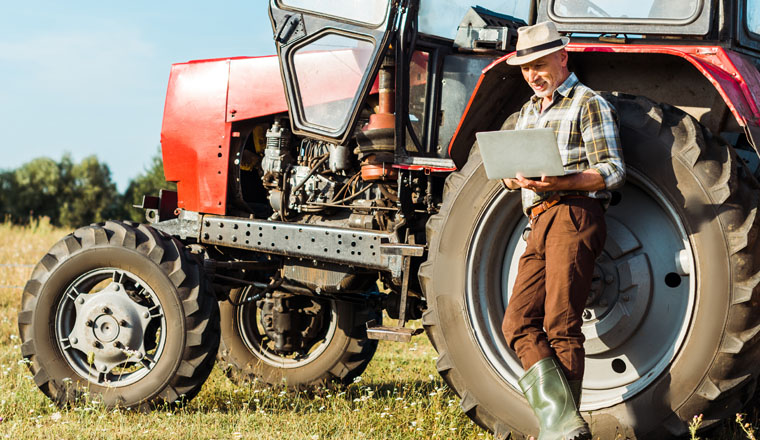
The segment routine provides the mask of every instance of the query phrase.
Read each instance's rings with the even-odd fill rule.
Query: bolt
[[[118,349],[122,348],[123,346],[123,344],[119,341],[115,341],[113,344],[114,347]]]
[[[93,345],[94,348],[98,349],[102,348],[102,344],[100,342],[96,341],[94,341],[92,345]]]
[[[148,312],[144,312],[142,316],[146,319],[150,318],[150,313]]]
[[[99,371],[104,372],[106,372],[108,368],[107,367],[106,365],[102,365],[99,367]]]
[[[114,291],[119,291],[120,289],[120,285],[116,284],[115,284],[113,288]]]
[[[592,318],[592,314],[590,310],[586,309],[586,311],[585,309],[582,316],[584,320],[589,320]]]
[[[94,324],[93,321],[88,319],[85,323],[86,326],[89,327],[93,327]]]
[[[139,352],[134,355],[138,358],[136,359],[143,359],[144,356],[143,353]]]
[[[113,313],[109,307],[103,307],[102,310],[103,313],[109,315]]]
[[[77,303],[81,305],[82,304],[84,304],[85,300],[84,298],[80,296],[77,300]]]
[[[125,320],[123,319],[119,322],[120,326],[124,327],[128,327],[129,323]]]
[[[70,341],[72,345],[73,344],[77,344],[78,342],[78,338],[74,337],[72,337]]]

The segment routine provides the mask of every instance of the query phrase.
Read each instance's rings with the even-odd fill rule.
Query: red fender
[[[753,64],[738,53],[716,46],[689,46],[679,45],[589,44],[571,43],[566,50],[573,52],[600,52],[664,54],[681,57],[690,62],[715,87],[740,126],[744,128],[757,149],[760,139],[760,74]],[[477,108],[479,100],[488,99],[479,95],[479,90],[490,81],[500,81],[500,73],[504,71],[507,59],[515,55],[511,53],[499,59],[484,69],[449,145],[449,154],[460,167],[474,138],[476,126],[469,117],[472,109]],[[498,73],[489,75],[492,71]]]

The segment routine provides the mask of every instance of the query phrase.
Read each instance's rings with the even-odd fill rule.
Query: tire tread
[[[115,221],[81,227],[55,244],[36,266],[29,281],[25,285],[19,319],[19,330],[22,342],[22,354],[25,358],[39,388],[56,403],[64,405],[76,402],[77,394],[68,389],[69,385],[51,380],[46,367],[37,361],[35,353],[36,338],[32,330],[37,299],[43,285],[52,272],[78,253],[94,247],[112,246],[134,250],[158,266],[175,285],[182,304],[186,328],[186,345],[176,371],[167,383],[139,402],[127,402],[119,395],[114,396],[109,406],[124,406],[140,408],[175,404],[179,396],[176,390],[181,390],[186,401],[198,393],[212,369],[219,343],[219,313],[215,298],[204,291],[205,281],[200,267],[193,258],[189,258],[181,242],[146,225]]]

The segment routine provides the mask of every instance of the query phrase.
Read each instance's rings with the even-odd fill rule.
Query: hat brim
[[[528,63],[550,54],[558,51],[564,48],[569,44],[570,40],[568,37],[560,37],[561,42],[562,40],[562,45],[536,52],[523,56],[519,56],[515,55],[511,57],[506,60],[507,64],[512,65],[520,65]]]

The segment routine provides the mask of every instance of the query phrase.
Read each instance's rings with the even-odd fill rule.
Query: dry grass
[[[75,438],[120,439],[150,439],[168,437],[179,439],[441,439],[491,438],[490,434],[474,425],[459,409],[459,400],[445,385],[435,371],[436,352],[423,335],[408,344],[381,342],[377,354],[360,380],[347,388],[319,393],[314,397],[256,385],[235,387],[217,367],[199,395],[180,410],[157,410],[148,414],[105,409],[96,401],[86,401],[69,410],[57,408],[38,390],[20,354],[16,317],[22,288],[35,263],[49,247],[68,231],[53,228],[45,221],[25,227],[0,223],[0,359],[0,438],[68,439]],[[758,417],[738,422],[728,421],[719,429],[710,433],[710,438],[721,440],[749,437],[745,432]]]

